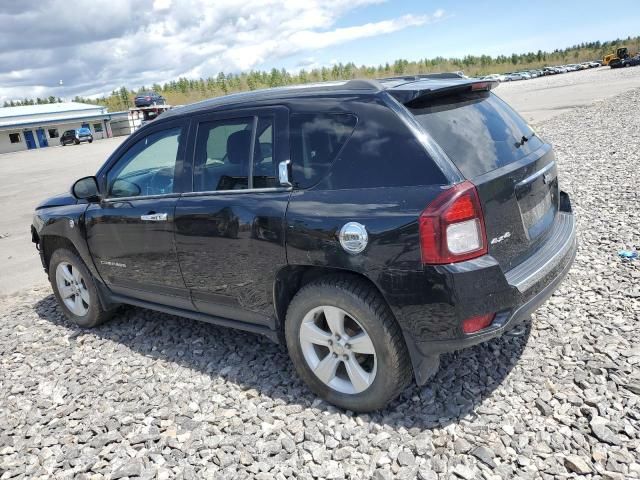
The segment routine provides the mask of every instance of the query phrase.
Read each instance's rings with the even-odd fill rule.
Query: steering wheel
[[[174,175],[174,170],[171,166],[166,168],[158,169],[150,177],[148,185],[149,195],[155,195],[169,193],[173,193]]]

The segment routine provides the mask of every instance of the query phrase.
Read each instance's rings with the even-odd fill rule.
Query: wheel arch
[[[413,338],[403,326],[402,322],[397,318],[382,289],[370,278],[362,273],[351,270],[325,266],[287,265],[279,270],[276,274],[273,289],[274,308],[276,316],[276,331],[281,344],[287,344],[284,340],[284,328],[288,306],[297,292],[307,284],[323,277],[332,275],[351,276],[368,284],[376,290],[388,308],[390,313],[399,326],[411,361],[414,378],[419,385],[424,384],[439,369],[439,355],[427,356],[420,351]]]
[[[279,333],[283,331],[287,310],[290,303],[297,292],[307,284],[323,277],[335,275],[352,276],[368,283],[376,290],[389,306],[380,288],[368,277],[360,272],[334,267],[303,265],[288,265],[283,267],[276,273],[273,288],[274,307],[276,315],[276,327]]]
[[[104,309],[108,309],[113,308],[114,303],[110,300],[111,295],[108,289],[104,284],[96,269],[92,259],[85,245],[81,245],[80,248],[69,238],[64,236],[52,234],[38,235],[38,243],[42,254],[43,264],[48,275],[50,275],[49,268],[52,255],[56,250],[63,249],[67,249],[80,258],[91,275],[96,286],[100,303]]]
[[[53,252],[64,247],[81,258],[83,257],[71,240],[65,237],[57,235],[44,235],[39,238],[39,244],[42,252],[44,263],[48,272],[51,259]]]

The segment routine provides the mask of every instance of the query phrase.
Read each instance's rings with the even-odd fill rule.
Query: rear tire
[[[112,317],[113,310],[108,311],[103,309],[99,298],[96,285],[92,276],[81,259],[74,253],[66,249],[58,249],[52,254],[49,266],[49,278],[56,298],[60,307],[68,319],[79,326],[85,328],[95,327]]]
[[[77,139],[74,141],[75,145],[79,145],[80,144],[80,140]]]
[[[381,409],[398,396],[411,380],[412,372],[408,353],[400,328],[386,303],[377,290],[363,280],[355,277],[341,275],[327,277],[306,285],[296,294],[287,311],[285,327],[285,336],[290,357],[299,375],[316,395],[337,406],[357,412],[364,412]]]

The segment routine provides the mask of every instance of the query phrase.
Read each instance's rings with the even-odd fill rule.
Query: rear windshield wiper
[[[522,136],[520,140],[515,142],[515,146],[516,148],[520,148],[522,146],[528,141],[536,135],[535,132],[532,132],[528,137],[524,135]]]

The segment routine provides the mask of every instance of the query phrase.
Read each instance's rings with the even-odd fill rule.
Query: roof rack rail
[[[446,79],[465,78],[465,74],[461,71],[456,72],[443,72],[437,73],[421,74],[400,76],[388,77],[379,79],[379,81],[404,80],[407,81],[416,81],[422,79]]]
[[[384,88],[379,81],[370,79],[352,79],[354,80],[349,80],[344,84],[344,88],[350,90],[369,90],[373,89],[376,91],[380,91],[384,89]]]

